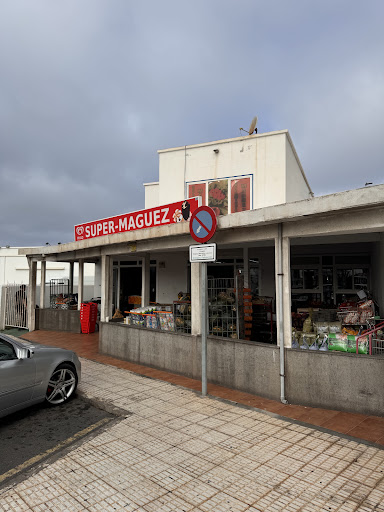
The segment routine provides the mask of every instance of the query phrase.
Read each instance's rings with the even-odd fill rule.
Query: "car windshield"
[[[9,360],[16,359],[16,354],[14,349],[12,345],[8,342],[0,338],[0,361],[3,360]]]

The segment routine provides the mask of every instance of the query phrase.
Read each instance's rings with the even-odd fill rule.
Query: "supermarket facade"
[[[201,376],[201,323],[200,264],[189,262],[189,246],[194,243],[189,232],[189,214],[199,203],[211,206],[217,214],[217,230],[211,241],[217,243],[217,263],[208,264],[209,298],[208,381],[267,397],[292,403],[379,415],[384,415],[384,344],[381,340],[381,331],[374,331],[375,344],[371,355],[354,353],[350,350],[336,351],[303,350],[292,347],[292,328],[296,328],[299,344],[310,343],[315,342],[317,329],[333,332],[374,329],[384,314],[384,184],[314,198],[288,131],[279,131],[159,151],[159,182],[145,184],[145,210],[76,226],[74,242],[53,246],[20,250],[30,262],[29,308],[30,328],[80,331],[79,309],[33,309],[37,262],[41,261],[42,283],[46,261],[68,262],[79,267],[78,304],[82,302],[83,267],[85,263],[96,263],[95,295],[100,297],[99,347],[102,352],[127,360],[196,378]],[[139,306],[151,306],[172,318],[173,323],[147,327],[130,321]],[[358,316],[359,299],[371,299],[374,310],[369,321]],[[340,313],[342,304],[354,310],[355,324],[346,326]]]

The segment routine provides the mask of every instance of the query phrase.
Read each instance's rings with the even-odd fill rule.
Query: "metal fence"
[[[372,338],[372,355],[378,355],[383,356],[384,354],[384,333],[382,332]]]
[[[5,326],[28,329],[27,304],[27,300],[28,286],[21,284],[8,284],[4,286],[5,290],[5,294],[3,291],[3,297],[6,303],[1,305],[5,308]]]
[[[235,279],[231,278],[208,278],[209,325],[209,334],[224,337],[235,338],[239,338],[238,305],[235,286]]]

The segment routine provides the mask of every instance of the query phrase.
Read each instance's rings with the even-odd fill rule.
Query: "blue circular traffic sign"
[[[199,243],[203,243],[211,239],[215,232],[217,224],[217,220],[216,215],[213,209],[207,206],[201,206],[194,211],[191,217],[190,222],[190,232],[192,237],[195,241]]]

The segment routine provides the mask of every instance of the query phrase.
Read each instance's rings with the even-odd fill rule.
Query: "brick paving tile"
[[[190,390],[177,387],[168,382],[145,378],[131,371],[126,371],[118,365],[106,365],[82,358],[82,381],[79,389],[88,398],[108,397],[110,403],[131,414],[122,416],[102,431],[74,445],[54,461],[46,462],[25,475],[22,481],[11,484],[0,490],[0,511],[24,512],[63,511],[107,512],[111,511],[156,512],[384,512],[384,450],[308,426],[288,422],[255,410],[201,396]],[[382,423],[373,418],[366,418],[368,428],[380,430]],[[308,409],[292,406],[295,413]]]
[[[375,417],[308,407],[297,405],[285,405],[276,401],[216,385],[208,384],[208,393],[214,396],[278,414],[282,416],[314,425],[319,426],[355,437],[384,445],[384,418]],[[35,331],[22,336],[26,339],[52,345],[65,347],[76,351],[78,356],[131,371],[138,374],[165,381],[197,391],[201,391],[201,381],[174,374],[165,371],[143,366],[100,354],[98,350],[98,333],[85,334],[67,333],[52,331]]]

